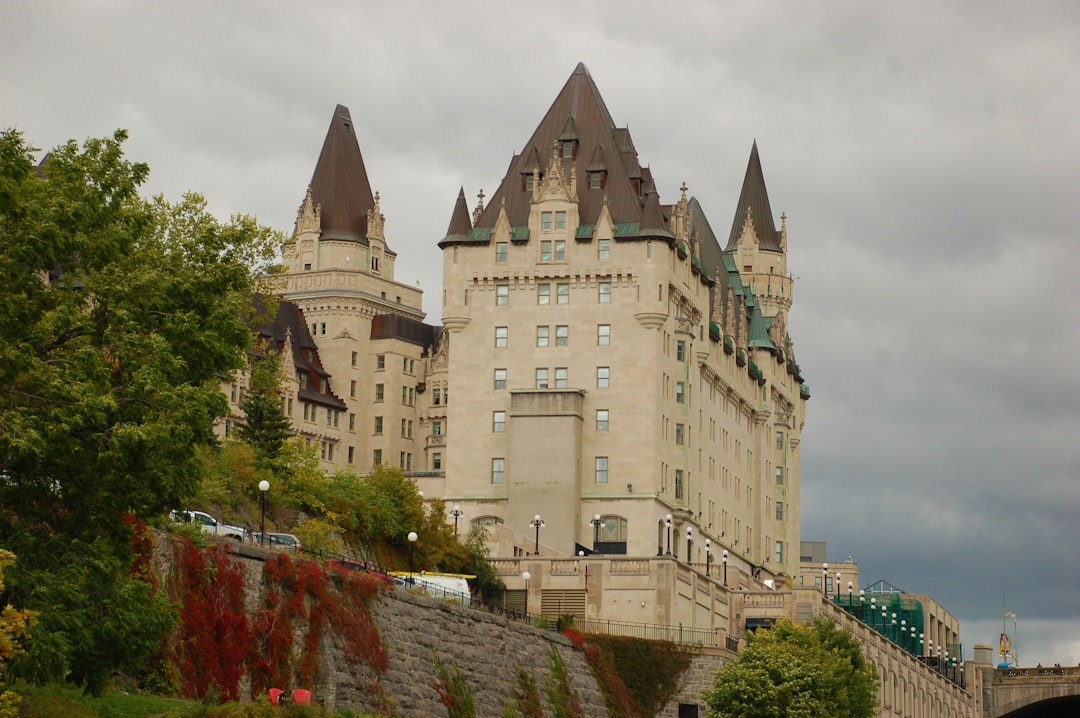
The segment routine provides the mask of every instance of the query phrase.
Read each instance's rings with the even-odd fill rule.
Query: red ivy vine
[[[244,570],[225,543],[202,550],[183,537],[175,543],[176,575],[171,598],[181,605],[181,620],[174,644],[174,663],[183,679],[182,694],[200,701],[215,696],[223,700],[239,700],[239,682],[246,672],[251,678],[252,695],[264,695],[269,688],[313,687],[318,673],[318,658],[326,635],[336,635],[345,658],[354,668],[365,668],[374,679],[368,690],[381,695],[377,677],[386,671],[389,660],[368,605],[383,581],[369,574],[332,570],[312,561],[294,560],[282,553],[266,561],[264,597],[250,619],[245,605]]]

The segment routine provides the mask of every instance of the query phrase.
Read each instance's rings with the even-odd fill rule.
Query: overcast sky
[[[684,180],[718,229],[730,226],[752,142],[757,139],[773,210],[788,213],[790,269],[798,278],[789,329],[811,393],[802,445],[802,538],[828,541],[829,561],[857,560],[866,584],[882,577],[909,592],[931,594],[959,618],[967,657],[974,643],[996,643],[1004,600],[1018,615],[1018,648],[1024,665],[1080,662],[1080,296],[1076,287],[1080,260],[1080,2],[549,2],[545,3],[351,2],[0,2],[0,127],[17,127],[38,147],[129,129],[128,155],[152,166],[149,193],[202,192],[218,215],[245,212],[278,229],[290,231],[336,104],[349,106],[372,184],[381,193],[388,243],[398,254],[397,279],[423,286],[429,321],[438,324],[442,274],[439,249],[460,186],[473,204],[480,187],[491,193],[579,61],[587,65],[618,125],[629,126],[643,164],[651,166],[662,201],[673,203]]]

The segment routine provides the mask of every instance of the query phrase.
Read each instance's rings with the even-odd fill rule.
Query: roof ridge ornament
[[[311,185],[308,185],[305,199],[298,210],[296,224],[296,234],[311,232],[319,233],[321,230],[321,204],[315,204],[313,200],[313,194]]]
[[[367,211],[367,235],[368,239],[374,239],[385,242],[384,233],[384,226],[385,218],[380,209],[380,195],[377,190],[373,196],[373,207]]]
[[[485,196],[483,189],[481,187],[477,195],[478,199],[478,202],[476,207],[473,212],[473,223],[478,222],[484,211],[484,205],[483,201]]]

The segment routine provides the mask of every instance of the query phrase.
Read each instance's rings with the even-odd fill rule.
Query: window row
[[[610,413],[608,409],[597,409],[595,412],[595,423],[596,431],[601,432],[608,432],[610,422],[609,417]],[[507,417],[506,411],[502,410],[493,411],[492,426],[493,433],[502,433],[506,431]]]
[[[553,374],[547,367],[537,367],[535,371],[535,388],[568,388],[568,369],[564,367],[555,367]],[[596,388],[610,388],[610,367],[596,367]],[[499,384],[498,371],[504,371],[496,369],[496,388],[500,388]],[[505,388],[505,373],[502,382],[502,388]],[[550,381],[553,375],[554,382]]]
[[[495,284],[495,305],[500,306],[505,306],[509,304],[510,285],[505,282]],[[601,304],[611,304],[612,290],[612,282],[600,282],[597,286],[597,301]],[[555,283],[556,304],[569,304],[570,294],[570,287],[568,283]],[[537,287],[537,304],[545,305],[551,303],[551,283],[539,283]]]
[[[303,407],[303,420],[313,423],[317,421],[318,409],[316,405],[306,402],[301,402]],[[333,409],[327,408],[325,411],[325,424],[329,427],[338,427],[341,412]]]
[[[541,240],[540,245],[540,262],[566,262],[566,242],[562,240]],[[611,252],[611,239],[599,239],[597,243],[597,260],[610,260]],[[509,248],[509,242],[495,242],[495,262],[500,264],[508,262]],[[556,225],[559,220],[556,216]]]
[[[594,482],[600,484],[605,484],[609,482],[609,458],[606,456],[598,456],[594,458]],[[491,459],[491,483],[495,485],[501,485],[505,483],[506,473],[506,459],[503,457],[495,457]]]
[[[536,329],[536,346],[541,347],[550,346],[551,336],[551,325],[539,325]],[[494,331],[495,348],[508,348],[509,326],[495,326]],[[611,324],[599,324],[597,328],[596,340],[598,346],[609,346],[611,341]],[[555,325],[555,346],[567,346],[569,339],[569,325]]]

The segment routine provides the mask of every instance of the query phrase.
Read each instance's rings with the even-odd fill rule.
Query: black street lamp
[[[526,620],[528,621],[528,608],[529,586],[529,582],[531,578],[530,572],[526,571],[522,573],[522,577],[524,581],[525,587],[525,592],[524,611]]]
[[[726,588],[728,584],[728,577],[727,573],[728,569],[728,552],[725,548],[722,552],[723,574],[723,584]]]
[[[692,527],[687,527],[686,533],[687,543],[687,561],[688,565],[692,565],[692,550],[693,532]]]
[[[545,523],[539,514],[536,514],[530,524],[535,530],[535,548],[534,555],[539,555],[539,536],[540,528],[545,526]]]
[[[827,588],[827,581],[829,576],[828,567],[828,563],[826,562],[822,564],[822,593],[827,597],[828,593]]]
[[[706,538],[705,542],[706,564],[706,575],[709,576],[711,575],[710,571],[711,563],[711,539]]]
[[[408,581],[410,585],[414,583],[413,573],[414,571],[414,551],[415,543],[418,538],[418,534],[415,532],[409,532],[407,536],[409,543],[409,577]]]
[[[665,518],[665,523],[667,531],[666,554],[671,556],[671,544],[672,522],[673,518],[671,514],[667,514]]]
[[[872,628],[876,626],[876,597],[872,596],[870,600],[871,603],[870,608],[870,623]]]
[[[590,522],[594,529],[594,542],[593,549],[594,553],[598,551],[597,548],[599,540],[600,529],[605,525],[600,514],[595,514],[593,518]]]
[[[841,575],[841,572],[837,571],[835,575],[835,590],[836,602],[838,606],[840,602]]]
[[[459,519],[464,513],[460,506],[455,504],[452,509],[449,513],[454,519],[454,528],[455,536],[459,535],[458,534],[458,523]]]
[[[853,606],[853,582],[849,580],[847,585],[848,585],[849,600],[848,604],[849,608]]]
[[[258,485],[261,496],[261,509],[260,532],[260,545],[265,544],[265,524],[266,502],[266,494],[270,487],[268,480],[261,480]]]

